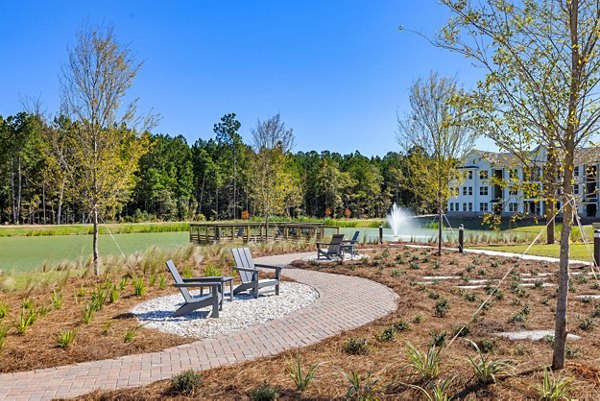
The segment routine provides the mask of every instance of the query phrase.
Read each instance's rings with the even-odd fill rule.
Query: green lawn
[[[22,225],[0,226],[0,237],[17,236],[40,236],[63,235],[74,235],[72,234],[84,235],[93,234],[93,225],[89,224],[71,224],[69,225]],[[151,223],[124,223],[101,225],[99,227],[99,234],[118,233],[137,233],[168,232],[189,231],[189,223],[183,222],[153,222]]]
[[[22,236],[0,237],[0,269],[6,271],[24,271],[41,270],[44,264],[50,266],[64,260],[75,260],[79,258],[87,258],[91,257],[92,237],[88,235],[57,235],[53,236]],[[185,232],[144,233],[130,234],[114,234],[114,240],[108,235],[100,235],[99,240],[99,250],[101,255],[120,255],[119,246],[126,255],[156,246],[163,248],[173,248],[189,244],[189,233]]]
[[[534,255],[554,257],[559,257],[559,244],[549,245],[545,245],[537,244],[532,246],[528,253],[530,255]],[[576,243],[571,245],[571,259],[590,261],[592,257],[590,253],[594,245],[590,244],[590,250],[582,243]],[[477,249],[486,249],[503,252],[509,252],[522,254],[526,250],[529,245],[527,244],[519,244],[515,245],[501,245],[479,246],[473,246]]]

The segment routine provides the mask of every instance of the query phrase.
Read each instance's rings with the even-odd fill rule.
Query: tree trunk
[[[439,226],[438,229],[438,256],[442,256],[442,246],[443,224],[443,205],[441,197],[440,196],[438,203]]]
[[[546,219],[547,227],[546,232],[547,230],[547,238],[546,242],[549,246],[555,243],[555,203],[553,197],[545,202]]]
[[[66,179],[64,178],[61,184],[61,186],[59,192],[59,196],[57,209],[57,213],[56,224],[61,224],[62,218],[62,210],[64,194],[64,191],[66,183]]]
[[[93,216],[93,260],[94,274],[99,277],[100,274],[99,256],[98,249],[98,212],[97,205],[94,205],[92,214]]]

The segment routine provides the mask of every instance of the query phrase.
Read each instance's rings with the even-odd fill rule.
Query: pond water
[[[62,235],[60,236],[28,236],[0,237],[0,270],[7,271],[28,271],[40,269],[46,264],[50,266],[64,260],[76,260],[80,258],[88,259],[92,255],[92,237],[88,235]],[[156,246],[167,249],[189,244],[189,232],[146,233],[126,234],[113,234],[114,240],[108,235],[99,235],[99,251],[101,255],[120,255],[119,246],[126,255],[145,250]]]

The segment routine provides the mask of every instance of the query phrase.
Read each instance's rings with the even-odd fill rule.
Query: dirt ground
[[[553,328],[556,287],[543,287],[542,283],[557,283],[556,275],[542,276],[557,271],[556,264],[446,252],[439,259],[432,250],[410,249],[403,246],[390,246],[364,251],[370,257],[359,261],[315,265],[302,261],[294,263],[299,267],[368,278],[390,286],[400,297],[396,312],[363,327],[337,335],[312,346],[238,365],[202,372],[202,382],[190,397],[195,399],[238,400],[251,399],[251,392],[266,382],[277,390],[282,400],[316,400],[345,399],[350,383],[341,373],[355,371],[361,377],[363,391],[378,399],[421,399],[425,395],[414,386],[420,386],[430,394],[434,384],[450,379],[446,393],[457,399],[538,399],[545,368],[551,364],[552,342],[549,338],[538,341],[509,341],[492,335],[497,332]],[[124,331],[137,324],[126,312],[136,303],[172,290],[158,290],[155,284],[144,297],[134,297],[130,285],[116,304],[106,304],[89,326],[81,323],[81,299],[76,304],[74,295],[65,296],[63,309],[51,311],[22,336],[10,332],[1,354],[3,371],[14,371],[117,356],[130,353],[151,351],[190,341],[141,328],[136,338],[126,344],[123,340]],[[589,275],[573,275],[568,309],[570,332],[583,338],[567,344],[567,367],[553,376],[570,379],[569,396],[579,399],[600,400],[600,300],[576,299],[577,295],[600,294],[599,284]],[[80,397],[85,400],[119,400],[186,399],[172,389],[170,379],[139,388],[109,392],[97,392]],[[408,343],[425,352],[435,340],[441,346],[439,378],[428,381],[409,367],[406,348]],[[474,348],[466,339],[476,342],[484,352],[483,357],[488,361],[504,360],[508,367],[498,374],[496,383],[479,383],[467,356],[476,361],[480,359]],[[298,356],[305,370],[310,364],[319,364],[314,380],[304,392],[298,392],[286,369]],[[500,292],[492,293],[493,288],[461,289],[456,286],[466,284],[466,280],[492,280],[502,278],[510,268],[514,270],[500,287]],[[73,347],[64,351],[56,346],[56,332],[74,327],[79,331]],[[20,309],[22,298],[9,293],[10,310]],[[367,346],[359,348],[367,354],[350,354],[350,345],[366,341]],[[75,281],[64,288],[75,293],[87,283]],[[434,276],[461,276],[455,280],[425,280],[423,276]],[[33,303],[48,303],[48,295],[31,295]],[[491,292],[489,304],[477,316],[473,314]],[[455,333],[463,326],[468,328],[451,343]],[[111,322],[112,331],[105,335],[104,330],[107,321]],[[34,353],[35,361],[23,356]]]

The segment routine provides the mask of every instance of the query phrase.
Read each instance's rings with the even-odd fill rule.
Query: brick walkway
[[[72,397],[98,389],[113,390],[119,388],[139,386],[170,377],[187,369],[203,370],[238,363],[276,354],[283,351],[316,343],[341,331],[355,328],[368,323],[395,310],[397,295],[386,286],[361,278],[288,268],[283,271],[285,275],[299,282],[311,285],[319,292],[320,298],[311,306],[294,312],[280,319],[261,325],[253,326],[239,332],[217,338],[211,338],[157,352],[33,371],[0,375],[0,400],[37,400],[61,397]],[[309,256],[313,254],[294,254],[257,258],[261,263],[286,264],[293,260]]]

